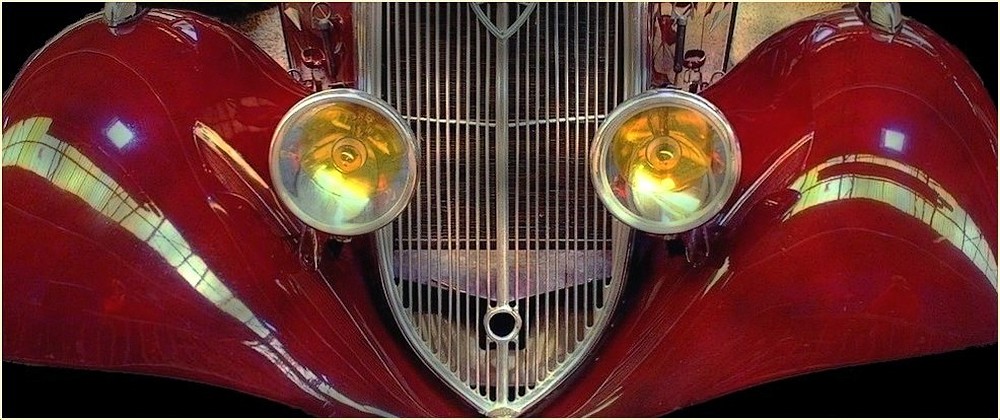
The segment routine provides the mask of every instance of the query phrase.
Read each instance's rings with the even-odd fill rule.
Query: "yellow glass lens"
[[[348,235],[368,232],[385,224],[400,211],[412,192],[415,167],[415,155],[413,139],[401,123],[392,119],[392,114],[359,101],[329,100],[292,113],[276,137],[272,157],[277,159],[277,180],[282,186],[279,191],[296,214],[312,226],[331,233]]]
[[[348,221],[356,217],[364,210],[371,198],[380,192],[379,185],[385,185],[400,172],[404,150],[400,136],[388,119],[361,105],[350,103],[338,103],[326,107],[303,121],[302,134],[303,138],[298,147],[302,169],[316,186],[330,194],[330,201],[336,201],[341,211],[335,213],[335,222]]]
[[[649,92],[623,104],[611,115],[599,131],[592,154],[594,184],[605,204],[616,217],[635,228],[658,234],[679,233],[703,223],[719,211],[732,192],[739,173],[739,150],[729,125],[715,108],[704,99],[686,92],[668,90]]]

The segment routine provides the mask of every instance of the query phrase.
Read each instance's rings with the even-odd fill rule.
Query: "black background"
[[[759,386],[678,411],[671,415],[686,417],[741,417],[745,416],[792,417],[862,416],[921,417],[997,417],[997,349],[995,345],[906,360],[840,369],[797,377]],[[305,415],[301,411],[234,391],[178,380],[136,375],[44,367],[35,367],[3,362],[3,417],[142,417],[146,416],[167,417],[295,417]],[[926,24],[963,51],[984,82],[995,103],[997,86],[997,3],[957,4],[907,4],[902,5],[904,14]],[[101,10],[101,4],[19,4],[3,3],[3,86],[5,91],[29,55],[62,29],[87,14]],[[239,6],[220,5],[205,11],[216,15],[239,12]]]

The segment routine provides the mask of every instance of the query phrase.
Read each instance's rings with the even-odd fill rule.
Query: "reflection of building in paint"
[[[192,288],[218,308],[239,321],[262,339],[247,344],[277,366],[290,380],[306,392],[321,400],[327,401],[328,397],[365,413],[388,416],[385,412],[353,401],[335,390],[331,385],[297,362],[284,350],[284,346],[272,334],[272,328],[252,312],[223,282],[194,251],[174,225],[153,204],[141,205],[114,180],[74,147],[48,134],[52,118],[34,117],[13,124],[3,133],[2,150],[2,166],[23,169],[46,179],[55,187],[77,196],[92,208],[145,243],[175,269]]]
[[[241,321],[259,335],[266,336],[270,331],[231,292],[193,251],[175,227],[152,205],[142,206],[108,175],[102,171],[75,148],[51,136],[47,132],[52,120],[48,118],[32,118],[15,124],[5,132],[3,140],[3,167],[14,166],[27,170],[47,179],[55,186],[79,197],[91,207],[147,244],[177,270],[181,277],[199,293],[228,314]]]
[[[843,156],[831,159],[815,167],[794,181],[789,188],[801,192],[801,197],[786,216],[786,220],[803,211],[821,204],[851,199],[865,199],[888,205],[922,222],[962,252],[986,277],[993,287],[997,288],[997,264],[996,259],[980,229],[969,215],[943,187],[920,170],[897,161],[870,155],[859,154]],[[908,187],[890,179],[873,175],[852,173],[840,174],[820,179],[820,173],[834,166],[854,163],[876,165],[897,170],[926,185],[937,194],[943,205],[939,205]]]

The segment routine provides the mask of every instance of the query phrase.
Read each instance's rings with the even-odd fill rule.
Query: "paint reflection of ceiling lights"
[[[338,391],[328,382],[300,363],[287,352],[283,343],[275,337],[274,328],[254,313],[225,283],[194,250],[177,228],[154,203],[140,203],[113,179],[76,148],[48,133],[52,118],[36,117],[13,123],[3,134],[2,146],[3,152],[2,167],[25,170],[45,179],[54,187],[78,197],[94,210],[143,242],[175,270],[177,274],[201,296],[217,308],[242,324],[259,339],[243,342],[246,346],[261,354],[299,388],[321,401],[337,401],[365,413],[377,416],[392,417],[391,413],[354,401]],[[126,132],[113,128],[122,123],[118,122],[107,131],[122,135]]]
[[[888,129],[884,129],[882,132],[882,145],[884,148],[898,152],[902,152],[903,150],[905,139],[906,138],[904,134],[900,132]]]
[[[864,200],[887,205],[925,224],[958,250],[981,271],[992,286],[997,287],[997,261],[983,233],[971,217],[940,184],[918,169],[897,161],[872,155],[858,154],[833,158],[808,171],[791,184],[790,188],[800,192],[802,196],[786,216],[785,221],[800,213],[823,204],[849,200]],[[937,194],[943,206],[897,181],[877,175],[847,173],[823,178],[819,175],[828,168],[853,163],[876,165],[896,170],[927,186]]]
[[[110,141],[119,149],[123,148],[135,139],[135,135],[132,130],[118,119],[115,119],[111,125],[107,129],[105,134]]]

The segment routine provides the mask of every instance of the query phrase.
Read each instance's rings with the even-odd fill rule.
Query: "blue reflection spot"
[[[198,41],[198,34],[194,26],[189,22],[183,20],[175,23],[172,26],[177,29],[194,41]]]
[[[832,35],[836,33],[836,29],[826,26],[816,29],[812,35],[812,41],[816,44],[820,44]]]
[[[892,150],[899,152],[902,152],[905,140],[905,135],[902,133],[897,131],[885,129],[882,133],[882,144],[884,148]]]
[[[119,120],[116,119],[112,125],[106,130],[106,135],[118,149],[121,149],[132,141],[135,137],[134,133],[124,124]]]

